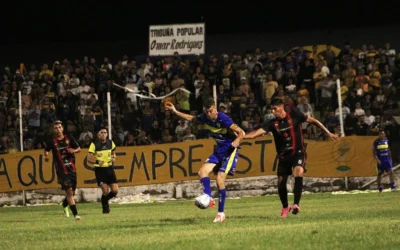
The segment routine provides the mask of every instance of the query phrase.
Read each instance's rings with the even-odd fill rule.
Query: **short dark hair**
[[[274,98],[271,100],[271,104],[269,105],[274,106],[284,105],[285,103],[282,99],[278,98]]]
[[[207,109],[211,108],[211,106],[215,106],[215,104],[214,100],[210,98],[210,99],[204,102],[203,106]]]
[[[53,126],[61,124],[62,126],[63,124],[61,120],[56,120],[53,122]]]

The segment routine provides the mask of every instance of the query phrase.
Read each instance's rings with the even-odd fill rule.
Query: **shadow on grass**
[[[241,220],[243,219],[247,220],[252,219],[274,219],[277,217],[271,216],[265,216],[249,215],[231,215],[227,216],[227,218],[232,219],[237,219]]]
[[[0,222],[4,223],[2,222],[7,223],[27,223],[31,221],[17,220],[3,220]]]

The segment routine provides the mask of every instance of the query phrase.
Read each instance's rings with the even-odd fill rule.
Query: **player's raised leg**
[[[212,197],[211,188],[211,181],[209,175],[212,171],[216,164],[217,163],[212,163],[208,161],[212,160],[212,157],[210,157],[207,162],[203,164],[200,168],[198,172],[199,178],[200,176],[200,181],[203,186],[203,192],[211,197]],[[214,207],[215,205],[215,201],[212,199],[210,203],[209,207]]]

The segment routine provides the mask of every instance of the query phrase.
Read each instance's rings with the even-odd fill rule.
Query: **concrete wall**
[[[112,202],[146,202],[150,200],[178,199],[195,197],[202,193],[202,187],[199,181],[191,181],[187,182],[181,182],[141,186],[127,187],[121,187],[117,198]],[[277,179],[274,175],[273,176],[257,177],[227,180],[227,197],[258,196],[273,194],[277,194]],[[306,178],[304,180],[304,192],[319,192],[345,191],[345,183],[343,178]],[[55,189],[49,189],[47,190],[27,191],[25,195],[26,205],[60,203],[64,197],[64,191]],[[99,188],[91,188],[87,189],[78,189],[75,197],[78,202],[97,202],[101,196],[101,192]],[[23,205],[23,197],[22,192],[12,192],[10,193],[0,193],[0,206],[9,205]],[[349,178],[348,183],[349,190],[353,190],[360,189],[364,184],[377,178]],[[290,178],[288,182],[288,191],[292,192],[294,179]],[[217,190],[215,181],[212,181],[213,196],[217,198]],[[384,188],[389,188],[389,181],[386,176],[383,180]],[[396,183],[400,183],[400,171],[396,171]],[[375,182],[368,189],[375,190],[378,188]]]

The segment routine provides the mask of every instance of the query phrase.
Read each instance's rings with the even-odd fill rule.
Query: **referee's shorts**
[[[108,166],[110,167],[95,167],[95,174],[98,186],[102,186],[104,184],[110,185],[111,184],[116,184],[117,182],[117,180],[113,166]]]

